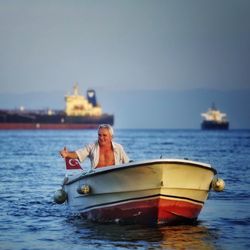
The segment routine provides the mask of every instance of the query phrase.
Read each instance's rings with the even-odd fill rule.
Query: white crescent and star
[[[78,164],[77,160],[73,159],[70,159],[69,161],[69,165],[73,167],[78,166]]]

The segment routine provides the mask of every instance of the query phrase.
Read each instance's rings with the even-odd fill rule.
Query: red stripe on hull
[[[95,129],[100,125],[96,124],[43,124],[39,123],[35,124],[31,123],[0,123],[0,129],[5,130],[35,130],[39,129],[43,130],[50,129],[60,130],[73,129]]]
[[[110,223],[117,222],[115,223],[136,224],[178,224],[183,223],[192,222],[196,220],[202,208],[202,205],[181,200],[176,200],[168,199],[158,198],[154,199],[139,201],[134,201],[121,204],[92,209],[86,212],[81,213],[83,216],[90,220],[103,223]]]

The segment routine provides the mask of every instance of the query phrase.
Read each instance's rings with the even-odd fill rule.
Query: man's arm
[[[68,151],[66,147],[64,147],[64,149],[60,151],[60,155],[64,158],[78,159],[78,156],[75,151]]]

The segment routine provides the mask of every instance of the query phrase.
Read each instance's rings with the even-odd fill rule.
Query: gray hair
[[[102,128],[104,128],[108,129],[109,132],[112,138],[114,135],[114,131],[111,125],[107,124],[103,124],[99,125],[99,126],[98,130]]]

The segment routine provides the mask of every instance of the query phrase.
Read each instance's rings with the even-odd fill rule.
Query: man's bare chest
[[[114,157],[114,153],[113,150],[104,150],[100,149],[99,154],[99,159],[98,166],[105,166],[114,165],[115,163]]]

